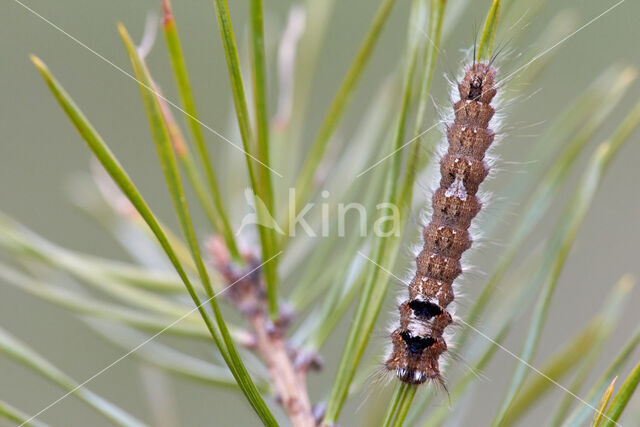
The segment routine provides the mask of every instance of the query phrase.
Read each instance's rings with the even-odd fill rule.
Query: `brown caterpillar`
[[[391,333],[392,351],[385,363],[387,369],[394,372],[401,381],[413,384],[421,384],[428,380],[442,381],[440,366],[440,356],[448,350],[444,335],[445,328],[452,323],[452,317],[447,308],[454,299],[453,281],[462,273],[460,260],[464,251],[471,247],[472,240],[468,230],[472,220],[483,206],[476,195],[479,186],[489,173],[489,167],[484,158],[487,150],[494,140],[494,131],[489,128],[489,123],[495,112],[490,104],[496,93],[495,82],[496,72],[490,63],[474,63],[466,67],[464,78],[457,84],[460,100],[454,104],[455,121],[447,127],[448,152],[440,159],[440,184],[432,198],[433,215],[430,222],[423,230],[424,245],[416,260],[416,273],[409,286],[409,298],[400,304],[400,326]]]

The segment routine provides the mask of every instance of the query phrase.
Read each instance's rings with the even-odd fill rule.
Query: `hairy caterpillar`
[[[453,281],[462,273],[460,260],[464,251],[471,247],[472,240],[468,230],[472,220],[483,206],[476,195],[479,186],[489,173],[489,167],[484,158],[487,150],[494,140],[494,131],[488,126],[496,110],[490,105],[496,93],[495,83],[496,71],[490,63],[474,63],[466,67],[464,76],[458,83],[459,101],[454,103],[455,121],[445,129],[449,148],[440,161],[440,184],[432,198],[433,213],[430,223],[423,228],[424,246],[416,258],[416,272],[409,286],[409,298],[399,305],[400,325],[391,333],[392,351],[385,363],[387,369],[394,372],[401,381],[413,384],[421,384],[428,380],[442,381],[440,358],[447,349],[444,331],[454,321],[447,308],[454,299]]]

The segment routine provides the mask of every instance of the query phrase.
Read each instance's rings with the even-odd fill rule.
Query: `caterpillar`
[[[495,134],[489,125],[495,111],[491,103],[497,92],[495,85],[496,71],[490,63],[474,62],[466,67],[464,76],[457,84],[460,100],[454,103],[454,121],[446,127],[448,150],[440,160],[440,180],[439,187],[432,196],[432,218],[422,231],[424,244],[416,259],[416,272],[408,287],[410,297],[399,304],[400,324],[391,334],[392,351],[385,363],[386,370],[394,371],[399,380],[412,384],[421,384],[431,379],[443,384],[440,359],[448,348],[444,330],[454,321],[448,307],[455,298],[453,286],[454,280],[462,273],[461,256],[473,243],[468,229],[473,219],[481,209],[482,204],[476,195],[479,186],[489,174],[489,166],[485,160],[485,153],[494,140]]]

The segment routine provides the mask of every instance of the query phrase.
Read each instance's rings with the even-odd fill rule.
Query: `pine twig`
[[[261,263],[255,256],[244,254],[248,265],[240,269],[233,264],[224,242],[218,237],[214,237],[209,246],[209,251],[212,256],[214,265],[228,283],[236,283],[233,287],[229,288],[228,297],[247,319],[255,336],[253,348],[265,361],[277,395],[277,399],[284,409],[294,427],[314,427],[316,423],[306,385],[306,374],[310,368],[319,367],[318,357],[298,352],[287,342],[286,331],[292,313],[283,313],[283,306],[275,324],[269,317],[264,280],[260,270],[256,270],[253,274],[247,275],[243,269],[253,269]]]

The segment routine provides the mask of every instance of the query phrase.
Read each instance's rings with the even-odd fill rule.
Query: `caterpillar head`
[[[442,337],[436,338],[427,336],[423,337],[413,335],[411,332],[398,329],[391,334],[393,346],[393,351],[385,364],[388,370],[395,371],[398,379],[404,382],[412,384],[421,384],[429,380],[439,380],[441,376],[440,374],[438,358],[446,349],[446,345]]]
[[[475,63],[467,67],[464,78],[458,84],[459,93],[462,100],[467,100],[476,101],[489,104],[496,94],[496,90],[494,86],[495,81],[496,71],[492,66],[484,63]]]

